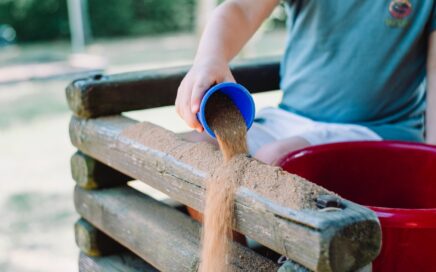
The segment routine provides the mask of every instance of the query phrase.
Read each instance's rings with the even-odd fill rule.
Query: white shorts
[[[381,137],[371,130],[363,126],[358,125],[318,122],[302,116],[284,110],[279,108],[268,107],[261,110],[256,116],[255,121],[249,130],[247,136],[248,145],[250,154],[255,155],[258,149],[264,145],[279,140],[296,136],[300,137],[308,141],[311,145],[315,145],[338,142],[360,141],[369,140],[382,140]]]

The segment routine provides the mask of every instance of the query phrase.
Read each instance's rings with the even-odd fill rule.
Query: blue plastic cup
[[[197,114],[198,119],[206,131],[211,137],[216,138],[215,134],[211,128],[208,125],[206,120],[205,111],[209,97],[216,92],[221,92],[229,97],[241,113],[245,121],[248,130],[251,126],[253,122],[255,114],[255,106],[254,101],[250,93],[246,88],[239,84],[231,82],[218,83],[220,84],[215,85],[208,90],[206,92],[202,99],[200,106],[200,110]]]

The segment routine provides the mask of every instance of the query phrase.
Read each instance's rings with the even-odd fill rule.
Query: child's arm
[[[203,129],[196,117],[196,114],[199,110],[200,101],[204,93],[211,85],[225,81],[235,81],[228,67],[228,63],[235,56],[263,22],[270,14],[279,2],[279,0],[228,0],[216,8],[206,27],[201,39],[194,62],[192,67],[179,86],[176,102],[176,111],[187,123],[191,127],[197,129],[200,133]]]
[[[430,37],[429,42],[429,51],[427,63],[427,81],[428,85],[427,92],[427,98],[426,121],[426,142],[429,144],[436,145],[436,31],[433,31]]]

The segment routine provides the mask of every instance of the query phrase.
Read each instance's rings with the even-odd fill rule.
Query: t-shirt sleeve
[[[432,14],[430,20],[430,31],[436,31],[436,2],[433,6]]]

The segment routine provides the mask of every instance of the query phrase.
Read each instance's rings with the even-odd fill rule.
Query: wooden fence
[[[81,271],[196,271],[199,263],[200,224],[178,209],[150,197],[125,185],[131,180],[139,180],[161,191],[181,203],[202,211],[205,192],[205,181],[211,169],[216,168],[213,159],[218,151],[207,147],[205,143],[190,143],[183,140],[176,134],[152,123],[143,122],[141,140],[124,132],[139,122],[120,115],[128,111],[166,106],[174,103],[177,88],[188,67],[142,72],[109,76],[97,75],[72,82],[66,92],[69,105],[74,114],[70,123],[70,141],[79,150],[71,159],[72,175],[77,184],[74,194],[75,208],[82,218],[75,224],[76,242],[81,250],[79,265]],[[379,254],[381,233],[379,223],[374,213],[366,208],[343,199],[340,209],[326,209],[320,208],[294,209],[282,206],[241,186],[236,195],[236,229],[270,249],[290,259],[304,269],[316,271],[354,271],[370,263]],[[233,66],[232,70],[237,81],[254,93],[279,89],[279,60],[259,60]],[[235,254],[231,262],[233,271],[278,271],[278,264],[247,247],[234,243]],[[274,167],[265,165],[251,158],[246,158],[256,165],[254,172],[274,172]],[[188,150],[194,155],[201,149],[202,161],[183,158],[183,152]],[[317,198],[339,198],[331,193]],[[163,140],[169,145],[163,146],[156,143]],[[155,139],[156,132],[162,136]]]

